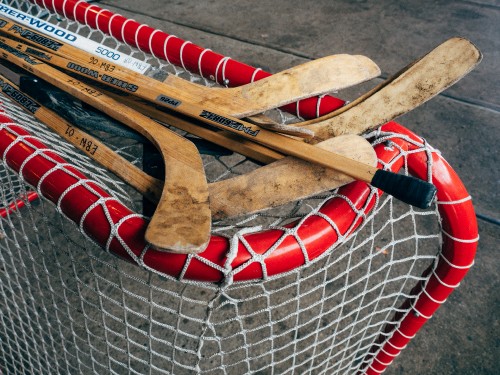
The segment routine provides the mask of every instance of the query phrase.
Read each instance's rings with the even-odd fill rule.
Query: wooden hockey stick
[[[2,52],[1,57],[30,72],[100,110],[137,131],[153,143],[160,152],[164,160],[167,172],[162,192],[162,196],[145,234],[146,240],[159,249],[182,253],[201,252],[207,245],[210,237],[211,221],[211,215],[208,199],[208,188],[200,155],[195,147],[191,142],[151,120],[149,118],[75,79],[1,42]],[[193,217],[196,217],[196,224],[193,228]]]
[[[169,76],[165,82],[167,84],[171,84],[178,89],[188,92],[194,97],[198,97],[199,101],[203,100],[210,105],[214,101],[221,101],[220,106],[225,107],[241,104],[245,101],[243,94],[250,91],[253,95],[246,95],[250,98],[254,97],[257,102],[263,103],[262,98],[269,98],[272,92],[292,92],[287,88],[294,87],[297,92],[297,84],[301,81],[297,78],[286,80],[282,77],[291,77],[295,76],[301,72],[308,74],[314,65],[320,68],[325,65],[318,60],[319,64],[302,65],[296,68],[275,75],[276,79],[272,80],[270,76],[266,81],[247,85],[238,88],[241,92],[235,93],[236,89],[230,89],[236,98],[240,98],[240,100],[232,101],[226,93],[227,104],[223,104],[223,101],[217,93],[226,92],[226,89],[214,88],[209,88],[195,84],[174,76]],[[83,77],[90,74],[91,70],[80,64],[73,61],[81,61],[78,59],[70,60],[25,44],[10,38],[10,37],[0,37],[0,41],[12,47],[49,63],[54,66],[61,68],[74,73],[73,69],[68,69],[68,66],[76,68],[81,72],[87,72],[82,74]],[[252,115],[249,120],[266,129],[303,138],[311,138],[315,135],[311,130],[304,128],[289,126],[284,126],[276,123],[265,116],[260,115]],[[162,83],[144,76],[152,85],[157,85],[160,90]],[[281,82],[285,84],[278,90],[273,86]],[[253,102],[249,101],[248,108],[257,108]],[[139,97],[153,99],[149,96],[139,95]],[[266,82],[269,87],[269,92],[265,91]],[[170,124],[175,126],[177,120],[173,120]],[[98,70],[101,72],[106,71],[107,68]],[[312,81],[307,81],[310,86]]]
[[[171,97],[171,107],[177,112],[221,129],[228,130],[243,137],[262,144],[283,153],[342,172],[356,179],[367,182],[402,200],[407,203],[424,208],[430,205],[436,193],[435,187],[427,182],[408,176],[397,175],[328,151],[318,148],[279,134],[268,131],[250,123],[239,120],[225,114],[216,113],[186,101],[183,102]],[[25,66],[24,61],[29,61],[29,71],[59,88],[75,95],[84,87],[82,83],[35,59],[1,42],[0,47],[4,52],[1,57],[13,62],[21,67]],[[99,103],[98,109],[105,110],[103,103]],[[123,116],[117,119],[123,122]]]
[[[352,181],[352,178],[338,172],[296,159],[288,158],[286,163],[277,162],[244,175],[209,184],[210,203],[213,218],[220,219],[252,213],[318,194],[338,187]],[[163,182],[149,175],[119,155],[96,138],[68,122],[52,111],[46,108],[19,89],[19,75],[0,65],[0,81],[0,90],[25,110],[91,158],[126,182],[153,203],[158,203],[161,198]],[[356,160],[372,165],[377,163],[376,155],[372,147],[364,138],[354,135],[348,135],[330,139],[318,145],[324,149],[342,154]],[[272,193],[268,192],[272,188]]]
[[[39,40],[47,52],[54,52],[62,57],[68,58],[69,56],[76,61],[87,63],[91,61],[95,64],[103,66],[109,69],[115,69],[116,65],[122,66],[142,74],[146,74],[151,65],[124,54],[80,35],[74,36],[74,40],[67,40],[53,33],[51,35],[63,44],[47,38]],[[296,68],[292,68],[289,72],[296,75],[296,70],[302,69],[300,78],[284,80],[279,76],[275,79],[268,78],[267,81],[272,83],[266,92],[265,84],[261,86],[249,85],[232,89],[224,94],[239,97],[250,94],[250,99],[255,102],[262,102],[263,98],[268,98],[270,91],[274,97],[273,101],[279,101],[278,92],[283,102],[283,96],[303,98],[312,96],[311,86],[316,83],[317,77],[311,80],[305,77],[306,73],[312,73],[313,65],[320,65],[315,62],[308,66],[304,65]],[[269,120],[265,115],[251,115],[248,120],[266,129],[303,138],[312,138],[315,134],[310,130],[304,128],[281,125]],[[210,97],[221,89],[210,89],[188,81],[173,75],[168,75],[164,83],[197,95],[201,98]],[[19,25],[2,24],[0,19],[0,27],[6,28],[11,32],[9,36],[14,36],[18,32],[25,35],[26,42],[34,35],[28,28],[21,31]],[[18,21],[29,27],[30,22],[23,22],[24,18],[34,20],[41,24],[45,24],[44,21],[13,8],[13,10],[18,17],[12,17],[13,22]],[[370,61],[366,61],[367,67],[371,69],[374,76],[380,74],[380,70]],[[298,88],[297,84],[293,85],[291,83],[300,83],[301,95],[295,95]],[[42,58],[50,58],[50,54],[37,54]],[[321,73],[326,64],[318,67]],[[243,111],[248,111],[249,105],[256,105],[249,103]],[[60,27],[61,31],[70,32],[65,29]],[[318,90],[318,86],[314,86],[312,90]],[[235,117],[240,117],[238,113],[234,113]],[[6,12],[8,18],[10,13]],[[19,14],[24,17],[19,18]]]
[[[93,54],[88,53],[68,44],[56,41],[21,25],[0,17],[0,32],[23,41],[46,52],[41,54],[32,48],[31,53],[44,60],[61,68],[84,75],[91,79],[98,79],[103,83],[125,92],[131,92],[140,97],[161,106],[170,106],[172,97],[179,101],[184,101],[210,108],[223,108],[224,112],[234,117],[241,118],[264,112],[306,98],[346,88],[376,77],[380,74],[380,70],[376,64],[365,56],[344,54],[324,57],[289,69],[253,83],[233,88],[210,88],[192,83],[171,75],[163,83],[118,65],[114,65]]]
[[[359,134],[367,130],[381,125],[419,106],[452,85],[473,69],[481,60],[481,53],[471,42],[462,38],[451,38],[440,45],[421,58],[410,64],[393,77],[387,80],[353,102],[337,111],[318,119],[295,124],[295,127],[301,127],[309,129],[313,134],[318,133],[308,142],[316,143],[336,135],[350,133],[355,133]]]
[[[393,78],[378,86],[351,104],[326,117],[333,117],[319,122],[309,121],[308,128],[313,128],[317,135],[323,136],[314,139],[315,143],[329,137],[340,134],[360,133],[383,124],[415,108],[452,85],[473,69],[481,61],[481,53],[473,44],[463,38],[452,38],[405,68]],[[254,205],[260,196],[258,186],[258,181],[266,181],[268,186],[279,176],[288,176],[293,170],[294,159],[288,157],[277,162],[231,180],[230,183],[237,185],[252,197]],[[225,205],[231,216],[251,212],[251,207],[241,207],[247,204],[248,200],[239,198],[240,206],[229,204]],[[288,188],[292,190],[297,190],[296,185]],[[304,123],[300,123],[301,126],[308,126]],[[228,187],[221,185],[222,190]],[[283,187],[288,183],[284,180]],[[251,188],[257,186],[257,191]],[[324,141],[317,144],[322,145]]]
[[[306,127],[314,132],[316,136],[308,142],[315,143],[342,134],[360,134],[366,131],[377,127],[393,119],[414,109],[454,84],[476,67],[482,59],[482,55],[475,45],[463,38],[455,37],[446,41],[419,59],[407,66],[394,76],[368,92],[353,102],[337,111],[316,120],[294,125]]]

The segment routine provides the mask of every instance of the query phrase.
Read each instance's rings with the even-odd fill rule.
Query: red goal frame
[[[227,276],[225,265],[229,244],[226,238],[213,235],[206,251],[198,255],[171,254],[154,250],[144,241],[144,233],[148,222],[115,199],[98,185],[87,181],[86,177],[40,141],[14,122],[5,114],[0,114],[0,154],[7,165],[20,175],[29,185],[37,187],[37,193],[60,207],[62,213],[77,224],[89,237],[105,249],[127,260],[156,271],[183,278],[216,282]],[[394,323],[388,326],[382,347],[374,346],[371,364],[366,370],[366,374],[379,374],[386,368],[459,284],[473,263],[477,246],[478,232],[476,218],[471,198],[457,174],[439,153],[418,151],[426,141],[396,122],[390,122],[381,127],[381,132],[394,134],[391,139],[398,147],[389,148],[379,144],[375,148],[379,159],[383,164],[395,159],[394,173],[405,164],[412,175],[432,182],[438,188],[437,203],[442,220],[442,246],[438,263],[429,267],[427,280],[416,285],[412,294],[419,296],[404,303],[411,308],[408,313],[396,317]],[[362,224],[363,215],[371,211],[378,197],[366,183],[354,182],[340,189],[340,194],[355,204],[354,208],[341,198],[330,199],[320,210],[331,222],[313,214],[297,231],[305,250],[294,236],[288,236],[281,230],[271,230],[246,235],[238,246],[238,252],[232,260],[233,277],[234,281],[258,279],[288,271],[320,256],[336,244],[340,236],[345,237]],[[80,0],[30,0],[41,6],[108,34],[126,43],[220,83],[236,86],[266,77],[270,74],[254,68],[155,29]],[[342,100],[329,96],[304,100],[285,109],[305,118],[312,118],[334,110],[345,104]],[[271,255],[264,257],[267,273],[249,252],[245,242],[255,251],[264,255],[278,240],[282,239]],[[406,158],[401,156],[401,150],[405,151]],[[110,217],[114,225],[109,225]]]

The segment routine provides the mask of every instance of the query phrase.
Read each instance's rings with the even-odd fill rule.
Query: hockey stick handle
[[[99,30],[123,42],[152,54],[173,64],[182,67],[191,72],[216,81],[221,84],[234,87],[243,85],[272,75],[260,69],[255,68],[198,46],[192,43],[122,16],[101,8],[96,5],[77,0],[56,1],[52,0],[31,0],[29,1],[65,17]],[[307,119],[321,116],[343,106],[345,102],[332,96],[327,95],[319,97],[306,99],[283,107],[286,111]]]

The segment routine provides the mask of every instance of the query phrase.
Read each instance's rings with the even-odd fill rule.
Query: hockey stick
[[[89,39],[81,35],[73,33],[59,25],[57,27],[30,14],[25,13],[15,8],[12,8],[7,5],[0,5],[0,9],[7,17],[28,27],[35,27],[44,34],[56,39],[64,44],[59,43],[49,38],[38,38],[40,43],[49,48],[50,52],[57,51],[62,47],[64,53],[59,55],[63,57],[70,55],[77,59],[81,56],[79,49],[87,52],[93,56],[93,60],[86,60],[82,62],[95,61],[96,54],[101,59],[105,60],[100,64],[113,70],[116,64],[142,74],[148,74],[148,69],[152,74],[157,75],[151,67],[149,63],[136,59],[123,53]],[[297,127],[291,127],[280,125],[270,120],[266,116],[258,115],[251,117],[251,121],[267,129],[304,138],[312,138],[313,132],[309,130]],[[208,93],[205,87],[190,82],[170,74],[164,82],[180,89],[189,91],[194,93],[200,90],[205,90],[201,95],[202,97]],[[280,92],[281,94],[290,92],[289,87],[280,87],[276,90],[271,90],[275,93]],[[258,91],[253,90],[253,96],[257,101],[260,96]],[[306,91],[306,87],[302,86],[302,96],[309,96]],[[234,93],[237,97],[241,89],[234,89]],[[3,19],[0,27],[8,26]],[[374,75],[376,70],[378,76],[380,69],[374,68]],[[255,81],[257,75],[253,75],[251,82]],[[20,30],[19,25],[13,25],[15,29]],[[65,43],[69,45],[64,52]],[[307,85],[311,81],[305,81]],[[374,63],[368,62],[371,66]],[[37,35],[32,33],[31,36]],[[70,48],[72,46],[77,48]]]
[[[191,142],[151,120],[147,117],[103,94],[97,90],[82,83],[15,49],[1,43],[3,52],[1,58],[9,61],[51,83],[81,100],[104,112],[138,132],[151,141],[160,152],[165,162],[167,174],[163,188],[162,196],[145,234],[146,240],[159,249],[185,253],[202,251],[208,243],[210,237],[211,215],[208,200],[208,188],[201,159],[197,150]],[[193,215],[197,220],[196,231],[191,228]]]
[[[45,51],[45,55],[38,53],[38,57],[61,68],[90,76],[98,74],[105,85],[111,83],[104,80],[113,81],[115,88],[131,92],[146,100],[152,101],[159,105],[169,105],[170,98],[174,97],[179,101],[188,101],[194,104],[223,109],[228,114],[235,117],[247,117],[306,98],[346,88],[376,77],[381,73],[378,66],[365,56],[345,54],[330,56],[308,62],[247,85],[233,88],[209,88],[189,82],[171,75],[163,83],[121,66],[104,61],[99,56],[86,52],[66,43],[58,42],[42,34],[0,17],[0,31],[12,37],[18,38]],[[37,54],[36,49],[31,52]]]
[[[419,207],[426,208],[431,204],[436,192],[435,186],[426,182],[409,176],[402,176],[364,164],[334,153],[329,152],[282,135],[265,130],[255,125],[224,114],[220,114],[188,102],[183,102],[170,97],[172,109],[181,114],[221,129],[228,130],[243,137],[262,144],[283,153],[342,172],[356,179],[370,183],[388,193],[405,202]],[[0,47],[4,52],[1,57],[13,62],[21,67],[25,66],[24,60],[30,60],[29,71],[59,88],[72,93],[78,93],[83,87],[88,88],[81,83],[51,67],[1,42]],[[105,104],[100,102],[98,108],[105,111]]]
[[[463,38],[455,37],[444,42],[419,59],[405,67],[398,73],[348,105],[330,114],[316,120],[295,124],[314,131],[315,137],[309,142],[314,143],[342,134],[360,134],[390,121],[412,110],[451,86],[476,67],[482,59],[482,54],[471,42]]]
[[[294,159],[285,162],[275,162],[264,168],[260,168],[246,175],[208,184],[212,217],[219,219],[256,212],[310,196],[336,188],[352,181],[349,177],[336,171]],[[88,156],[115,174],[153,203],[159,203],[162,192],[163,182],[149,175],[116,153],[93,136],[74,126],[53,111],[49,110],[20,89],[21,75],[0,64],[0,90],[25,110]],[[330,139],[317,145],[327,150],[339,153],[364,163],[376,165],[377,161],[375,151],[364,138],[354,135],[348,135]],[[272,194],[268,194],[271,186],[275,187]],[[287,173],[281,173],[284,167]]]

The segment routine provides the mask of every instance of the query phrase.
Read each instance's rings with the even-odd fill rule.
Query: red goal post
[[[5,166],[18,174],[29,185],[35,187],[38,195],[53,203],[62,216],[74,222],[90,241],[96,243],[105,250],[157,274],[167,275],[177,279],[214,283],[260,282],[305,267],[309,267],[348,240],[374,216],[372,210],[379,208],[382,193],[361,182],[354,182],[342,188],[306,217],[279,227],[260,231],[252,229],[232,239],[214,234],[206,251],[198,255],[169,254],[151,249],[144,240],[147,219],[133,211],[109,193],[103,185],[84,174],[62,155],[56,152],[11,117],[7,105],[6,112],[0,116],[0,153]],[[478,234],[475,214],[471,198],[456,173],[437,150],[428,145],[426,141],[396,122],[390,122],[371,134],[370,139],[374,145],[381,166],[396,172],[400,170],[436,184],[438,192],[435,210],[440,216],[441,247],[435,261],[431,262],[402,304],[396,307],[391,321],[385,323],[362,360],[359,370],[369,374],[381,374],[459,284],[473,263],[477,244]],[[106,33],[121,41],[222,84],[241,85],[269,75],[264,72],[126,18],[80,0],[38,0],[33,2],[53,12]],[[343,105],[342,100],[329,96],[309,99],[286,108],[302,117],[309,118],[329,112]]]

